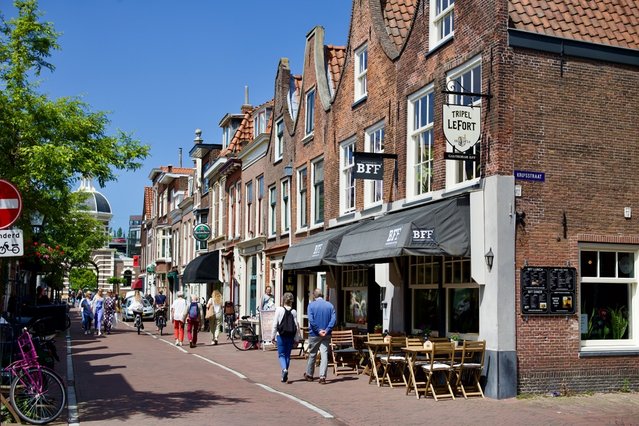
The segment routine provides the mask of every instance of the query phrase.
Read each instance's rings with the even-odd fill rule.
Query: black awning
[[[359,227],[362,223],[357,223],[338,228],[334,228],[314,234],[306,238],[299,243],[292,246],[288,249],[283,262],[283,269],[288,270],[314,268],[326,265],[336,265],[338,264],[335,258],[343,236],[348,232]]]
[[[216,250],[197,257],[188,264],[184,270],[182,277],[182,283],[205,283],[217,281],[219,280],[219,251]]]
[[[365,223],[343,236],[336,258],[338,263],[360,263],[382,261],[404,255],[437,255],[470,256],[470,209],[469,196],[465,195],[390,214]]]

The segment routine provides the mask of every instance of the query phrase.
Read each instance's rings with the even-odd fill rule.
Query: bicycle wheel
[[[44,367],[40,367],[39,373],[37,367],[31,367],[18,373],[12,382],[10,392],[10,400],[13,407],[20,418],[28,423],[37,424],[46,424],[56,419],[62,412],[66,403],[66,391],[61,378],[51,369]]]
[[[165,325],[165,321],[163,317],[160,317],[158,321],[158,327],[160,331],[160,334],[162,337],[163,333],[163,329]]]
[[[238,350],[245,351],[253,348],[257,342],[258,337],[252,327],[245,325],[241,325],[234,328],[231,333],[231,339],[233,344]]]

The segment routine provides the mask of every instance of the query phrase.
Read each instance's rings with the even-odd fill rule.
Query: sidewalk
[[[80,423],[105,424],[115,416],[125,415],[124,421],[135,420],[137,424],[152,424],[167,418],[167,402],[155,407],[157,398],[182,397],[174,383],[182,377],[195,376],[202,393],[215,390],[213,398],[218,398],[221,389],[226,389],[228,395],[250,395],[253,403],[241,405],[240,411],[232,404],[241,404],[235,396],[222,406],[217,399],[214,405],[200,393],[182,399],[180,409],[170,413],[175,424],[220,424],[210,419],[235,414],[227,424],[296,424],[317,423],[355,425],[422,424],[431,420],[443,425],[471,424],[476,425],[512,424],[525,425],[600,425],[604,424],[627,425],[639,424],[639,394],[626,393],[568,397],[543,397],[501,400],[460,398],[435,402],[431,397],[418,399],[412,394],[407,396],[404,388],[379,387],[368,383],[367,375],[343,375],[336,378],[329,369],[326,385],[305,381],[302,376],[306,360],[292,359],[288,383],[282,383],[275,350],[238,351],[222,334],[218,346],[209,346],[210,333],[200,333],[198,347],[174,347],[171,326],[163,337],[157,336],[153,322],[144,322],[149,335],[138,336],[129,324],[119,324],[117,332],[105,338],[82,335],[76,312],[72,312],[72,326],[70,332],[72,342],[74,382],[77,393]],[[126,411],[112,410],[100,417],[101,407],[96,408],[91,402],[110,399]],[[276,418],[283,404],[290,406],[293,417]],[[135,404],[135,410],[120,406],[125,403]],[[265,419],[264,410],[274,413]],[[320,411],[312,411],[307,405],[315,406]],[[125,365],[115,359],[129,360]],[[152,395],[144,389],[153,389]],[[67,351],[61,347],[60,355]],[[140,371],[147,365],[148,371]]]

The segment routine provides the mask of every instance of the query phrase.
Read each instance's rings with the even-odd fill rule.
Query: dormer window
[[[258,111],[254,114],[254,138],[266,132],[267,125],[270,117],[270,109],[265,108]]]
[[[306,93],[305,106],[305,136],[308,136],[314,133],[314,121],[315,99],[315,89],[311,89]]]

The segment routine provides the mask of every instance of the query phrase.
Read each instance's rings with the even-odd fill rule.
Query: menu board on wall
[[[569,267],[524,267],[521,271],[521,302],[522,314],[541,315],[574,314],[575,310],[576,280],[576,269]]]

